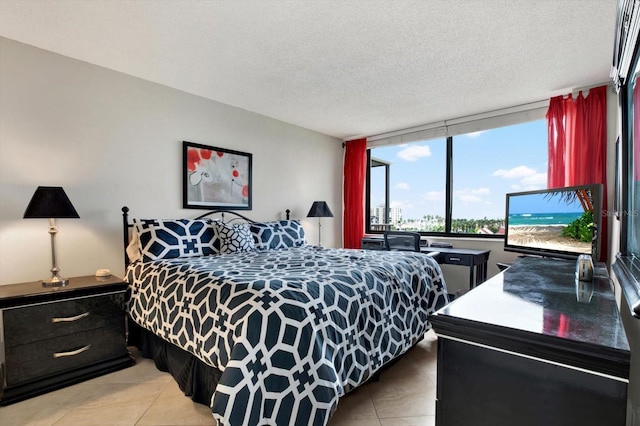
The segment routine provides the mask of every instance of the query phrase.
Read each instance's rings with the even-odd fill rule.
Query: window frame
[[[640,144],[640,135],[634,135],[632,130],[633,124],[633,109],[632,105],[633,77],[634,70],[640,65],[640,48],[636,47],[626,54],[633,58],[628,61],[629,65],[624,75],[625,78],[618,80],[619,88],[618,94],[620,99],[619,104],[619,111],[621,115],[621,129],[620,133],[622,146],[622,154],[620,172],[620,204],[621,208],[620,217],[620,244],[619,248],[621,256],[640,258],[640,251],[636,252],[632,251],[630,245],[633,215],[638,211],[639,205],[634,205],[633,195],[633,178],[634,144]],[[634,20],[639,21],[637,15]]]
[[[380,234],[384,231],[372,230],[370,225],[371,215],[371,162],[371,150],[380,147],[445,139],[446,146],[445,213],[445,232],[420,231],[420,234],[426,236],[460,238],[505,239],[502,234],[451,233],[453,200],[453,138],[477,132],[491,130],[514,125],[518,125],[534,121],[546,120],[549,103],[548,99],[452,119],[434,122],[418,126],[376,135],[367,136],[367,163],[365,183],[365,234]],[[389,202],[386,202],[387,216],[389,213]]]
[[[453,217],[453,198],[452,194],[453,188],[453,136],[447,136],[445,141],[446,145],[445,190],[445,232],[421,231],[417,232],[423,236],[454,238],[477,238],[493,240],[504,239],[504,234],[483,234],[451,232]],[[365,234],[384,234],[383,230],[372,229],[371,224],[371,175],[372,161],[371,150],[376,147],[367,147],[367,157],[365,205]],[[390,187],[389,189],[390,175],[389,167],[387,164],[385,179],[385,217],[388,217],[390,205]]]

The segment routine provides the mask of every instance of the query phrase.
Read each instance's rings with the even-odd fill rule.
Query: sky
[[[549,194],[527,194],[510,198],[510,213],[515,214],[555,213],[581,213],[584,211],[578,199],[574,199],[572,202],[568,202],[560,196],[549,197]]]
[[[531,122],[453,137],[453,219],[505,218],[505,193],[546,189],[547,151],[547,128],[545,119]],[[372,157],[391,162],[390,182],[391,207],[401,207],[403,219],[418,219],[428,215],[445,215],[445,192],[446,140],[442,139],[372,149]],[[375,207],[384,203],[384,167],[377,167],[372,170],[371,206]]]

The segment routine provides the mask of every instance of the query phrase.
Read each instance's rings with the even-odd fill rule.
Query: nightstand
[[[86,276],[70,278],[66,287],[43,287],[40,282],[33,282],[0,286],[0,385],[0,405],[5,405],[127,367],[135,364],[126,346],[124,302],[128,284],[114,276],[105,277]]]

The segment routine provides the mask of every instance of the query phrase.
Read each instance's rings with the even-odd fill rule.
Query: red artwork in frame
[[[252,206],[252,154],[242,152],[183,141],[183,207],[198,209],[219,209],[250,210]]]

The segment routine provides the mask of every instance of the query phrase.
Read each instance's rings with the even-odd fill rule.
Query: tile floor
[[[162,425],[213,425],[214,421],[208,406],[194,403],[182,393],[169,374],[158,371],[151,360],[138,358],[135,366],[5,407],[0,407],[0,425]],[[329,422],[329,426],[435,426],[436,364],[436,336],[431,330],[421,342],[412,349],[398,362],[381,374],[380,382],[372,382],[358,388],[341,399],[337,411]]]

